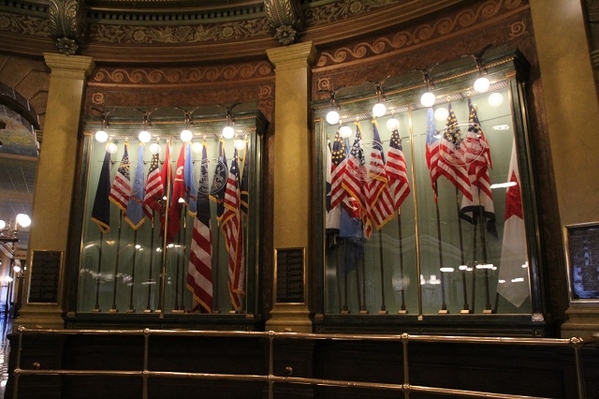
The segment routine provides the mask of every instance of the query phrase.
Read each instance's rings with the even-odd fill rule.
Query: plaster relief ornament
[[[50,26],[50,32],[56,39],[56,46],[59,52],[66,55],[72,55],[76,54],[79,48],[79,44],[83,43],[84,39],[86,26],[85,19],[85,10],[82,3],[77,0],[50,0],[49,4]]]
[[[296,40],[298,31],[302,28],[303,22],[303,15],[301,7],[297,0],[266,0],[264,3],[267,16],[275,39],[280,44],[285,46],[293,44]]]

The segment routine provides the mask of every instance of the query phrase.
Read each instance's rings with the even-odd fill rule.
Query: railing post
[[[401,334],[401,339],[403,350],[403,375],[404,379],[403,384],[404,398],[409,399],[410,395],[409,367],[408,352],[409,334],[405,333]]]
[[[275,332],[271,330],[268,333],[269,342],[268,365],[268,388],[269,390],[268,395],[269,399],[274,399],[274,391],[273,387],[274,383],[273,376],[274,378],[274,340]]]
[[[148,379],[149,375],[148,371],[149,355],[149,347],[150,329],[146,328],[144,331],[144,347],[143,370],[142,374],[143,382],[143,399],[148,399]]]
[[[584,378],[584,374],[582,362],[580,354],[580,350],[583,345],[583,339],[576,337],[572,337],[570,340],[570,344],[572,347],[574,352],[576,372],[578,399],[586,399],[586,392]]]

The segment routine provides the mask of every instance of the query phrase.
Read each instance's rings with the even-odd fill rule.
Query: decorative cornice
[[[80,45],[84,40],[84,35],[86,27],[85,12],[79,0],[50,0],[49,5],[50,27],[51,33],[56,39],[56,44],[59,52],[68,55],[72,55],[76,53]]]
[[[28,36],[51,37],[50,21],[49,20],[36,15],[23,14],[19,14],[0,11],[0,32],[4,32]]]
[[[303,12],[297,0],[264,0],[265,10],[275,38],[280,45],[288,45],[293,44],[296,40],[298,31],[303,27]]]
[[[446,17],[441,17],[430,23],[425,23],[406,29],[376,38],[370,41],[363,41],[336,48],[332,51],[325,50],[321,52],[315,66],[317,68],[324,68],[329,66],[351,62],[357,60],[376,56],[381,54],[399,50],[431,42],[440,37],[444,37],[479,24],[486,20],[492,19],[516,11],[524,6],[525,0],[487,0],[475,8],[468,8]]]

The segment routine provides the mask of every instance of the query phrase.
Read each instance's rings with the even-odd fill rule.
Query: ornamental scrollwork
[[[50,28],[50,32],[56,39],[56,45],[60,53],[71,55],[75,54],[79,48],[79,44],[83,43],[85,35],[86,24],[85,17],[85,11],[83,5],[77,0],[50,0],[49,4]]]
[[[297,0],[266,0],[264,3],[265,9],[274,37],[280,45],[288,45],[292,44],[296,41],[298,32],[303,26],[303,15],[301,7]]]

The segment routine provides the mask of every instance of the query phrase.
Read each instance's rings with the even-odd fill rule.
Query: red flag
[[[499,277],[497,292],[518,308],[530,294],[527,252],[521,193],[521,183],[516,156],[516,148],[514,142],[508,174],[508,181],[513,184],[506,189],[506,206],[501,257],[499,269]]]
[[[128,142],[124,142],[124,153],[111,187],[109,197],[110,201],[117,205],[123,212],[126,212],[131,191],[130,172],[130,166],[128,152]]]
[[[194,296],[194,300],[208,312],[212,310],[213,291],[212,268],[212,252],[213,254],[211,227],[210,201],[209,196],[210,191],[208,169],[208,162],[206,146],[204,144],[203,148],[200,177],[197,194],[197,213],[194,219],[187,278],[187,284]]]
[[[167,234],[167,243],[173,243],[175,235],[179,232],[180,226],[181,212],[185,198],[185,185],[184,176],[185,154],[185,144],[183,144],[181,148],[176,168],[171,199],[169,207]]]
[[[395,211],[399,210],[401,205],[407,197],[411,191],[407,174],[407,168],[400,137],[398,129],[394,129],[391,134],[390,143],[387,160],[385,166],[386,171]]]
[[[235,149],[225,188],[224,205],[221,228],[225,237],[225,242],[228,253],[228,285],[232,304],[235,310],[240,310],[242,306],[242,298],[245,293],[245,261],[243,233],[241,222],[238,159],[237,150]]]

